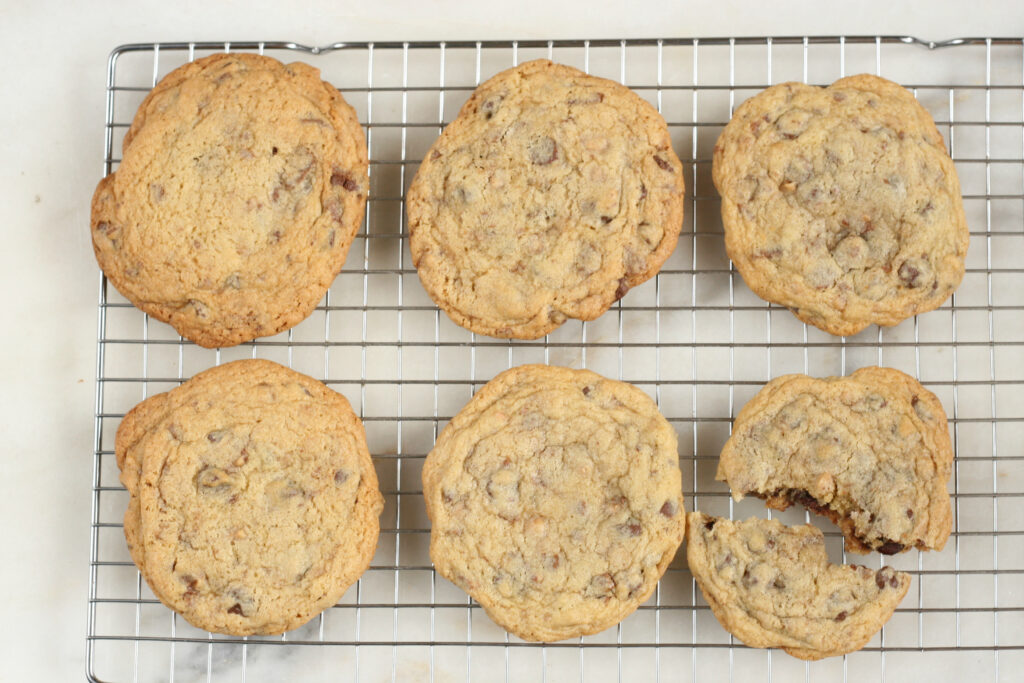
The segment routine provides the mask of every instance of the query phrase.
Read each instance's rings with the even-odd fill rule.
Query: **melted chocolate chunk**
[[[332,173],[330,181],[332,186],[341,186],[348,191],[354,191],[358,189],[358,184],[348,174],[338,170],[336,170]]]
[[[893,555],[902,552],[906,546],[895,541],[890,540],[886,540],[876,549],[881,553],[887,555]]]
[[[615,292],[615,301],[620,300],[628,292],[630,288],[626,282],[626,278],[622,278],[619,282],[618,286]]]

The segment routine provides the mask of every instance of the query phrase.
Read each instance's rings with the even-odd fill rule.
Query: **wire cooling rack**
[[[368,135],[371,187],[367,216],[341,274],[310,318],[286,333],[222,351],[198,348],[133,308],[101,277],[99,292],[96,408],[86,674],[100,681],[263,681],[267,680],[444,681],[832,680],[1018,679],[1024,659],[1024,229],[1024,39],[964,39],[937,44],[906,37],[799,37],[781,38],[393,43],[340,43],[317,49],[286,42],[130,44],[113,50],[108,64],[104,174],[116,168],[121,140],[144,94],[167,72],[189,60],[218,51],[254,51],[316,65],[356,109]],[[585,367],[638,385],[652,395],[678,432],[687,508],[738,517],[770,514],[758,500],[734,504],[713,472],[736,411],[769,379],[784,373],[846,374],[864,365],[881,364],[909,371],[939,396],[949,414],[956,457],[952,480],[955,530],[944,551],[898,555],[887,561],[914,576],[911,590],[884,630],[859,653],[812,663],[742,646],[716,623],[679,554],[650,600],[619,626],[596,635],[544,646],[508,636],[459,590],[433,573],[428,554],[429,528],[421,493],[420,468],[440,429],[482,384],[506,368],[531,361]],[[500,70],[535,57],[548,57],[627,84],[663,112],[686,172],[687,211],[679,245],[660,273],[592,322],[571,321],[541,340],[526,342],[479,337],[452,324],[423,293],[408,252],[403,198],[421,157],[478,83]],[[144,397],[171,388],[202,369],[242,357],[269,357],[315,377],[347,396],[363,420],[386,501],[380,543],[371,567],[339,603],[305,626],[279,637],[225,637],[196,630],[157,602],[129,558],[121,527],[128,496],[118,482],[112,440],[122,415]],[[767,85],[790,79],[823,84],[860,71],[876,73],[905,84],[933,114],[957,164],[971,233],[966,277],[954,297],[939,309],[892,328],[871,328],[855,336],[835,339],[755,297],[737,276],[723,250],[718,199],[710,180],[712,146],[735,106]],[[840,535],[826,523],[826,543],[833,561],[845,560]],[[773,513],[790,524],[805,521],[806,512]],[[878,554],[850,560],[881,565]]]

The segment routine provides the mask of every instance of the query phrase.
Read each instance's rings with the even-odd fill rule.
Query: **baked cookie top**
[[[952,449],[945,413],[937,397],[908,375],[890,368],[865,367],[846,377],[813,378],[805,375],[786,375],[771,381],[741,410],[721,454],[716,478],[727,482],[736,501],[748,494],[767,499],[768,506],[784,510],[795,501],[833,520],[843,530],[848,550],[864,553],[874,550],[889,555],[913,548],[942,550],[951,530],[951,507],[947,486],[952,467]]]
[[[634,387],[588,371],[529,364],[503,372],[482,388],[442,431],[423,468],[424,497],[432,525],[430,555],[438,572],[471,595],[500,626],[526,640],[553,641],[594,633],[620,622],[650,595],[683,540],[685,521],[675,432],[646,394]]]
[[[309,315],[343,265],[350,244],[362,220],[368,188],[366,140],[354,112],[334,87],[320,80],[318,69],[299,63],[284,65],[268,56],[236,53],[214,55],[185,65],[168,74],[144,99],[125,137],[120,168],[100,181],[92,200],[91,236],[98,263],[114,286],[136,306],[204,347],[229,346],[287,329]]]
[[[205,371],[175,389],[143,401],[126,416],[117,432],[115,452],[131,497],[124,527],[132,554],[156,596],[198,628],[235,635],[274,634],[297,627],[337,601],[368,566],[376,547],[382,501],[361,423],[344,398],[317,381],[267,360],[241,360]]]
[[[940,306],[961,283],[969,238],[957,174],[931,116],[905,88],[877,76],[859,75],[841,79],[825,89],[792,82],[771,87],[741,104],[721,135],[714,149],[713,180],[721,196],[726,250],[749,287],[762,298],[789,307],[799,319],[835,335],[852,335],[871,324],[890,325]]]
[[[737,522],[696,512],[688,514],[687,555],[690,570],[721,626],[752,648],[779,647],[799,659],[814,660],[860,650],[889,619],[909,588],[910,576],[886,566],[876,570],[856,565],[835,565],[828,562],[822,531],[809,525],[786,527],[776,520],[754,518]]]
[[[681,164],[673,150],[665,121],[651,105],[623,85],[545,60],[537,60],[503,71],[479,86],[425,157],[406,196],[412,258],[424,287],[435,302],[458,324],[477,333],[498,337],[529,339],[541,337],[570,318],[593,320],[634,286],[654,276],[675,246],[683,216],[684,187]]]

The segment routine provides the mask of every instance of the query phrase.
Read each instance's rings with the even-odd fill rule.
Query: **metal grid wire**
[[[289,43],[192,43],[129,45],[114,49],[108,67],[104,174],[116,168],[121,139],[145,93],[167,72],[187,61],[217,51],[254,51],[316,65],[356,109],[368,135],[371,187],[367,216],[341,274],[311,317],[287,333],[224,350],[202,350],[133,308],[101,277],[99,294],[96,410],[86,673],[95,680],[247,681],[272,680],[560,681],[850,679],[906,678],[1016,679],[1024,657],[1024,336],[1024,39],[967,39],[938,44],[902,37],[769,38],[433,43],[341,43],[317,49]],[[678,432],[687,508],[738,517],[769,514],[758,500],[734,504],[713,473],[734,414],[768,379],[789,372],[835,376],[872,363],[901,368],[938,394],[949,414],[956,455],[952,484],[954,532],[944,552],[909,552],[886,560],[913,576],[912,588],[889,623],[861,652],[810,664],[777,652],[744,648],[719,626],[696,588],[680,553],[648,602],[620,625],[597,635],[549,645],[526,643],[498,629],[466,595],[434,573],[427,553],[429,530],[419,482],[422,463],[440,429],[482,384],[506,368],[530,361],[583,367],[636,384],[652,395]],[[537,342],[479,337],[452,324],[425,295],[409,258],[403,198],[421,157],[477,84],[502,68],[543,56],[625,83],[657,106],[667,120],[687,178],[687,211],[679,245],[661,272],[593,322],[571,321]],[[243,357],[269,357],[320,379],[347,396],[363,419],[386,501],[380,543],[370,569],[338,604],[305,626],[279,637],[228,637],[198,631],[156,601],[129,558],[120,527],[128,496],[118,482],[112,440],[120,419],[135,403],[213,365]],[[905,84],[933,114],[959,169],[971,236],[964,284],[943,307],[890,329],[873,327],[853,337],[834,339],[749,292],[724,254],[717,196],[710,182],[711,148],[735,106],[760,89],[787,79],[823,84],[860,71],[876,73]],[[833,561],[846,560],[839,533],[826,522],[826,542]],[[775,515],[788,523],[819,522],[793,509]],[[880,566],[880,555],[850,560]]]

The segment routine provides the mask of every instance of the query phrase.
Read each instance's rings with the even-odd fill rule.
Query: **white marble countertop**
[[[754,4],[736,0],[693,3],[653,3],[646,9],[636,2],[523,0],[510,4],[375,0],[367,3],[180,0],[174,3],[139,0],[103,3],[7,2],[0,4],[0,34],[7,52],[1,82],[0,130],[5,136],[0,185],[5,212],[0,277],[9,296],[4,328],[0,338],[3,383],[2,416],[9,449],[0,462],[2,518],[6,520],[0,578],[5,593],[0,624],[1,680],[79,680],[84,674],[98,270],[92,254],[87,227],[90,197],[102,170],[105,62],[110,49],[121,43],[162,40],[288,40],[317,45],[342,40],[633,37],[838,34],[909,34],[936,40],[965,35],[1024,35],[1024,16],[1015,0],[896,2],[889,0],[864,0],[826,9],[826,3],[781,1]]]

